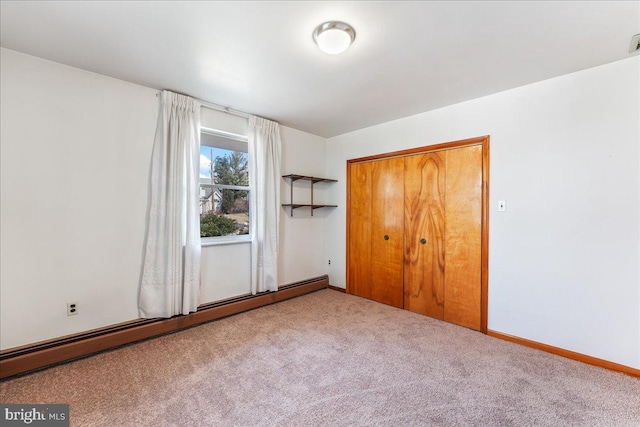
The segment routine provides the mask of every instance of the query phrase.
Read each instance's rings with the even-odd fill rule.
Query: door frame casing
[[[482,145],[482,194],[481,233],[481,332],[487,335],[488,315],[488,274],[489,252],[489,180],[490,158],[489,154],[490,146],[490,136],[484,136],[414,148],[351,159],[346,161],[346,195],[347,199],[346,206],[346,292],[351,294],[349,273],[350,257],[350,246],[351,196],[350,192],[351,179],[350,174],[351,164],[373,161],[395,157],[401,157],[478,145]]]

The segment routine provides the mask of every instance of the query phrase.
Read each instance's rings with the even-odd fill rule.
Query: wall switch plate
[[[70,302],[68,303],[67,304],[67,316],[77,315],[78,313],[78,303],[76,302]]]
[[[498,211],[500,212],[502,212],[506,211],[506,202],[505,200],[502,200],[498,201]]]

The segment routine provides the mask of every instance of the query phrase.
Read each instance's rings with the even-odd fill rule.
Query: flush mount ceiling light
[[[633,53],[639,50],[640,50],[640,34],[637,34],[632,37],[631,47],[630,45],[629,53]]]
[[[323,52],[330,54],[338,54],[346,51],[355,39],[356,34],[354,29],[348,24],[338,21],[329,21],[317,26],[313,32],[313,40]]]

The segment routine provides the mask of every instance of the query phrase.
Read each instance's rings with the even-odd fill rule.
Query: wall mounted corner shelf
[[[314,210],[320,208],[333,207],[337,207],[337,205],[318,204],[314,204],[314,196],[313,189],[315,183],[324,182],[337,182],[337,180],[332,179],[309,176],[295,174],[283,175],[283,178],[290,180],[290,199],[291,203],[286,204],[282,204],[283,207],[290,207],[291,216],[293,216],[293,210],[298,208],[305,207],[311,207],[311,216],[313,216]],[[311,204],[301,204],[293,202],[293,183],[298,180],[311,181]]]

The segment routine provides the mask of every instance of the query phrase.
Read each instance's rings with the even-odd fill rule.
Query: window
[[[236,236],[248,236],[250,232],[249,209],[250,197],[247,137],[211,129],[201,128],[200,166],[200,221],[202,238],[221,238],[232,239]]]

